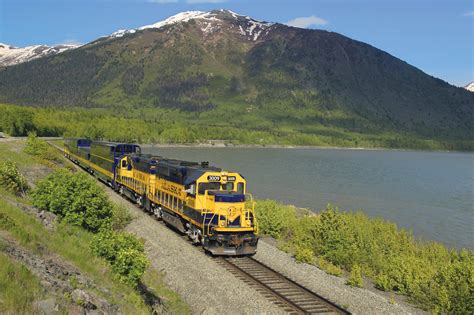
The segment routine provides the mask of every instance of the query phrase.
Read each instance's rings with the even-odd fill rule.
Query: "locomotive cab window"
[[[245,183],[239,182],[237,186],[237,192],[240,194],[244,194],[244,184]]]
[[[220,190],[220,183],[218,182],[213,182],[209,183],[200,183],[198,187],[198,192],[200,195],[204,195],[206,190]]]
[[[122,166],[121,164],[122,168],[127,168],[127,160],[122,160]]]
[[[223,184],[222,185],[222,190],[227,191],[233,191],[234,187],[234,183],[230,182]]]

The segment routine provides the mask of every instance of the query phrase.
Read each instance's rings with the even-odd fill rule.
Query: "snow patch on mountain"
[[[474,92],[474,82],[470,82],[472,83],[467,84],[464,88],[469,91],[472,92]]]
[[[160,28],[169,25],[186,22],[198,19],[198,20],[213,21],[219,21],[211,12],[195,11],[188,11],[182,12],[177,14],[157,23],[145,26],[138,28],[141,30],[152,28]]]
[[[52,47],[44,45],[36,45],[20,48],[1,43],[0,44],[0,67],[4,66],[8,66],[18,64],[25,62],[38,58],[61,53],[70,49],[78,47],[78,45],[57,45]]]
[[[136,32],[137,31],[133,29],[129,30],[121,30],[123,29],[119,30],[111,34],[110,37],[114,37],[119,38],[117,37],[122,37],[127,34],[132,34]]]
[[[225,20],[233,19],[232,23],[238,24],[241,36],[245,36],[250,40],[256,41],[262,33],[275,23],[264,22],[255,20],[247,16],[240,15],[232,11],[222,9],[208,12],[200,11],[188,11],[179,13],[164,20],[153,24],[140,27],[137,29],[123,30],[119,30],[108,36],[113,38],[122,37],[127,34],[132,34],[137,31],[149,29],[158,29],[167,26],[175,25],[193,20],[197,22],[204,34],[208,35],[213,33],[221,28]]]

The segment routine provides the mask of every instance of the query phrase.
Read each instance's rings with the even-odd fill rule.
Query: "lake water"
[[[343,210],[361,210],[372,217],[381,217],[396,222],[399,226],[412,230],[415,235],[430,240],[436,240],[453,247],[461,247],[474,248],[474,153],[455,153],[404,151],[326,149],[242,148],[210,148],[174,147],[172,148],[144,148],[145,152],[172,158],[177,158],[195,161],[207,161],[224,169],[237,171],[247,178],[249,191],[256,197],[275,199],[284,203],[317,210],[324,209],[329,202]]]

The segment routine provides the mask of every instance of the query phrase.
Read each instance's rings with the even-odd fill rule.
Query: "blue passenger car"
[[[124,154],[141,153],[141,149],[139,145],[133,144],[109,142],[93,141],[90,147],[90,157],[91,167],[94,173],[98,177],[113,186],[115,180],[114,176],[116,167],[118,164],[120,159]]]

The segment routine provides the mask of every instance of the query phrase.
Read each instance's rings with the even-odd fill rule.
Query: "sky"
[[[207,11],[220,8],[228,9],[259,20],[283,23],[300,27],[320,29],[336,32],[379,48],[419,68],[425,72],[457,86],[463,86],[474,80],[474,0],[272,0],[81,0],[0,0],[0,42],[19,47],[37,44],[86,43],[120,29],[129,29],[155,23],[179,12],[193,10]]]

